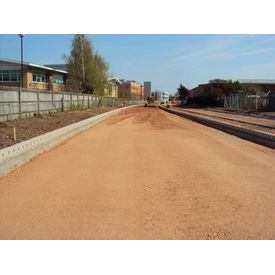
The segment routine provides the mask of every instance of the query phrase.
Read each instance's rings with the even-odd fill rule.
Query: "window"
[[[60,75],[54,74],[53,77],[53,83],[56,84],[60,85],[64,85],[64,79],[62,75]]]
[[[0,82],[15,82],[20,81],[20,70],[0,70]]]
[[[43,73],[33,72],[33,82],[36,82],[47,83],[47,78],[45,73]]]

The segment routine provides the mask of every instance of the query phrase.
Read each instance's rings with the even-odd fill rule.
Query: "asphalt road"
[[[137,107],[128,109],[69,140],[32,160],[9,175],[0,179],[0,239],[275,239],[275,151],[165,112],[156,108]]]

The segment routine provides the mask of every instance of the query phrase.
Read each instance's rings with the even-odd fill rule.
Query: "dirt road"
[[[136,107],[126,110],[98,125],[69,140],[50,151],[41,155],[6,177],[0,179],[0,239],[7,239],[275,239],[275,151],[173,115],[155,108]]]

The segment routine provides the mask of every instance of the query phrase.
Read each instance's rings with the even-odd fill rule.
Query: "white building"
[[[155,100],[160,102],[161,103],[167,103],[169,99],[169,93],[165,91],[155,91],[151,93],[151,96],[155,97]]]

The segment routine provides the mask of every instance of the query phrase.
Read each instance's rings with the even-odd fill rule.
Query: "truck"
[[[157,107],[159,105],[157,101],[155,101],[155,97],[150,96],[147,98],[147,102],[146,100],[144,107]]]

